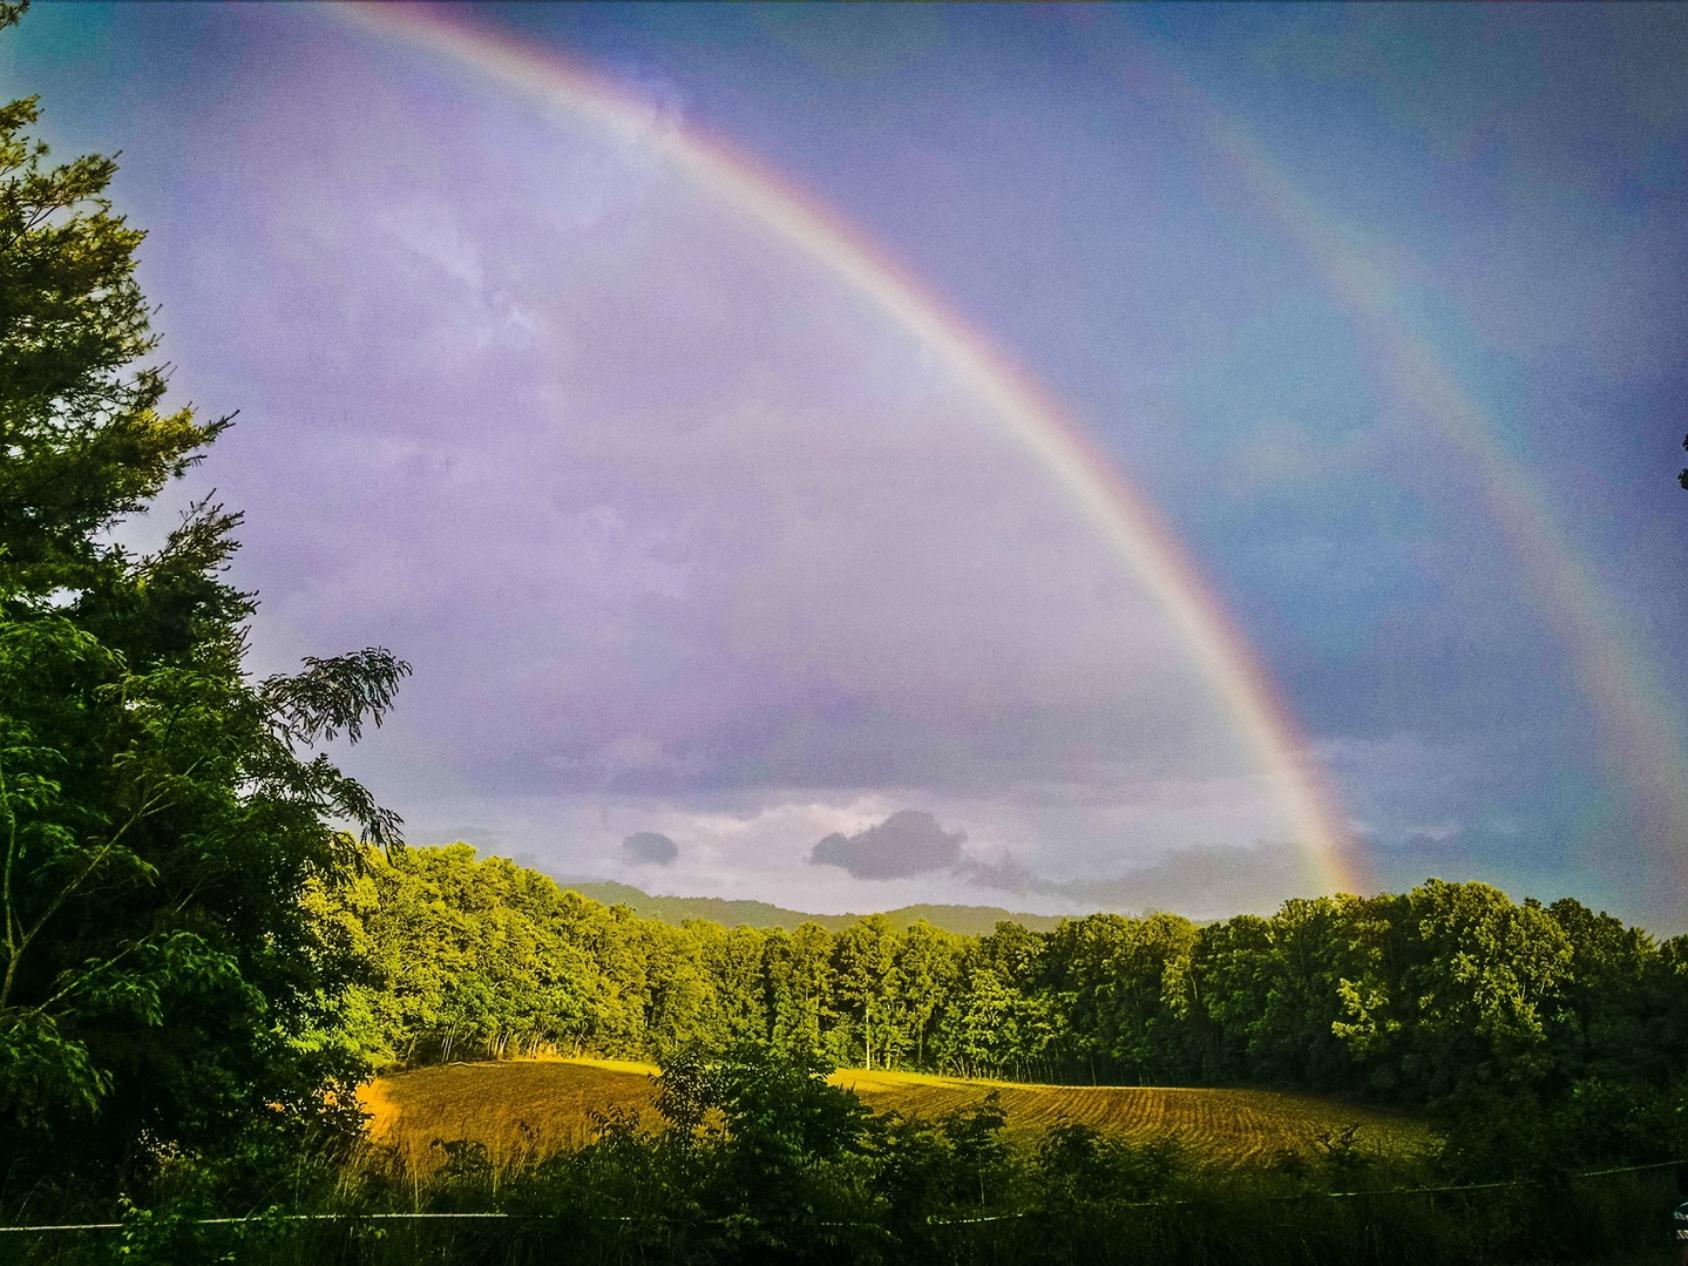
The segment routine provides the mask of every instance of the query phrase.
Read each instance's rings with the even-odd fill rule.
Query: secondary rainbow
[[[1181,96],[1214,148],[1286,234],[1306,253],[1333,296],[1383,353],[1379,359],[1392,389],[1441,437],[1470,473],[1548,622],[1566,650],[1581,694],[1589,702],[1612,777],[1628,788],[1642,834],[1641,847],[1650,851],[1664,878],[1683,874],[1688,824],[1688,741],[1652,658],[1558,524],[1547,499],[1503,442],[1498,422],[1427,335],[1416,329],[1396,298],[1406,290],[1384,261],[1390,256],[1307,194],[1251,131],[1176,70],[1144,60],[1139,67]]]
[[[1144,583],[1168,615],[1274,787],[1299,849],[1325,889],[1357,891],[1367,879],[1345,817],[1322,777],[1290,712],[1200,571],[1150,503],[1029,376],[862,233],[774,172],[716,137],[670,122],[653,123],[651,106],[564,53],[530,45],[432,9],[387,4],[328,6],[326,11],[345,21],[432,53],[513,90],[562,105],[593,124],[640,143],[871,299],[881,312],[934,352],[1062,487],[1111,550]]]

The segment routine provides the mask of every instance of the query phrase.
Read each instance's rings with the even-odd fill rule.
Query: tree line
[[[792,931],[657,921],[568,892],[544,874],[460,845],[367,855],[364,873],[349,885],[315,894],[318,916],[347,954],[365,956],[374,975],[348,992],[342,1022],[350,1040],[382,1062],[494,1057],[545,1050],[663,1060],[687,1050],[724,1051],[751,1045],[832,1064],[1047,1081],[1274,1085],[1439,1108],[1481,1094],[1616,1098],[1656,1097],[1683,1075],[1678,1055],[1688,1047],[1688,936],[1663,941],[1573,900],[1516,903],[1491,885],[1431,880],[1406,893],[1287,900],[1271,917],[1244,915],[1202,925],[1172,914],[1092,914],[1039,933],[1006,921],[986,936],[962,936],[919,922],[900,932],[876,915],[834,932],[810,923]]]

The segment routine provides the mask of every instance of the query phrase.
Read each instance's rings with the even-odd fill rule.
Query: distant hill
[[[804,922],[813,922],[837,932],[862,918],[864,914],[809,914],[758,901],[700,897],[654,896],[632,886],[610,881],[584,881],[557,879],[560,885],[602,903],[627,905],[638,915],[676,924],[692,919],[708,920],[727,926],[794,929]],[[979,935],[991,932],[999,921],[1010,921],[1035,931],[1050,931],[1060,922],[1059,916],[1014,912],[999,907],[932,904],[917,904],[882,912],[899,931],[919,920],[958,934]]]

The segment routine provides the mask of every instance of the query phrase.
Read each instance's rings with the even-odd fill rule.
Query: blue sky
[[[142,269],[183,397],[243,419],[194,479],[249,511],[237,579],[263,593],[255,646],[264,667],[345,645],[391,644],[418,666],[399,721],[348,759],[426,840],[461,837],[565,872],[838,910],[925,899],[1226,913],[1320,887],[1293,847],[1276,798],[1164,616],[1034,465],[979,417],[983,406],[869,305],[643,148],[398,42],[355,32],[307,7],[41,6],[0,48],[0,84],[43,96],[48,136],[64,151],[122,149],[118,204],[150,232]],[[751,7],[526,5],[453,14],[586,61],[652,105],[652,125],[720,135],[853,223],[1039,379],[1172,522],[1290,703],[1388,885],[1442,873],[1547,896],[1569,893],[1663,928],[1682,927],[1682,826],[1647,817],[1585,691],[1562,629],[1496,521],[1491,492],[1391,371],[1399,353],[1309,259],[1305,234],[1343,233],[1377,271],[1391,320],[1429,346],[1492,425],[1517,485],[1547,499],[1567,553],[1594,578],[1660,715],[1683,717],[1688,496],[1676,488],[1688,385],[1688,25],[1681,10],[1646,6]],[[1275,218],[1214,142],[1215,123],[1244,131],[1316,215],[1298,231]],[[860,855],[908,857],[892,868],[814,863],[816,842],[882,824]],[[676,850],[622,848],[638,832],[666,835]]]

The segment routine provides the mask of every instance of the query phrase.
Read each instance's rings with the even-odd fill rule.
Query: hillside
[[[1076,1122],[1141,1141],[1170,1135],[1199,1160],[1227,1165],[1258,1163],[1284,1150],[1309,1152],[1321,1135],[1357,1124],[1362,1147],[1375,1152],[1416,1152],[1429,1144],[1429,1131],[1415,1119],[1318,1096],[1267,1091],[1168,1087],[1036,1085],[873,1070],[839,1070],[831,1080],[854,1090],[872,1110],[933,1117],[978,1103],[994,1091],[999,1097],[1010,1138],[1027,1139],[1060,1122]],[[472,1140],[484,1144],[496,1165],[507,1166],[578,1147],[593,1137],[593,1112],[637,1111],[648,1125],[656,1125],[651,1065],[621,1061],[580,1059],[491,1062],[428,1067],[378,1078],[360,1093],[373,1142],[395,1148],[406,1167],[427,1172],[444,1155],[434,1141]]]
[[[865,914],[849,913],[832,915],[806,913],[759,901],[701,897],[656,896],[622,883],[558,878],[557,883],[601,903],[626,905],[639,915],[675,925],[697,918],[731,926],[791,929],[810,921],[836,933],[861,919]],[[915,904],[882,912],[896,930],[901,931],[918,921],[962,935],[988,935],[999,922],[1009,921],[1038,932],[1051,931],[1062,917],[1011,911],[1000,907],[933,904]]]

